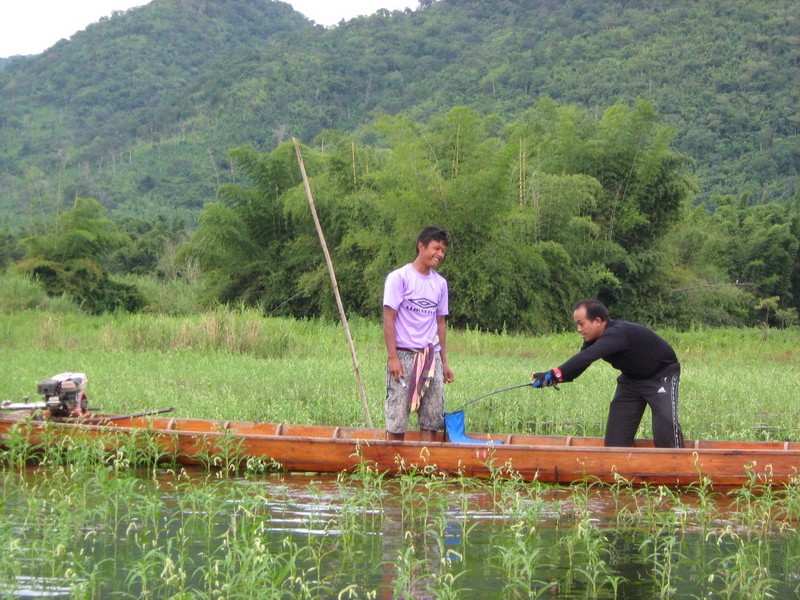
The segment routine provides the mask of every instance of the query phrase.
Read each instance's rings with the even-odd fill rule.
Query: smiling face
[[[598,317],[593,320],[589,319],[585,306],[579,306],[574,312],[573,317],[578,332],[585,342],[591,342],[597,340],[604,332],[607,322]]]
[[[430,273],[430,270],[434,268],[443,261],[446,253],[447,244],[441,241],[433,240],[426,245],[421,242],[418,243],[418,253],[413,265],[419,272],[426,275]]]

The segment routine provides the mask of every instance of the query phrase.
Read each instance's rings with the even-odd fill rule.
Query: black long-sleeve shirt
[[[591,342],[585,342],[580,351],[559,367],[564,381],[572,381],[585,371],[596,360],[603,359],[617,369],[624,375],[633,379],[646,379],[654,377],[661,370],[671,365],[680,368],[675,351],[664,339],[643,325],[619,320],[609,320],[604,331],[599,338]]]

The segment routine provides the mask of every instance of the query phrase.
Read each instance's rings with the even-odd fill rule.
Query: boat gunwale
[[[90,419],[70,420],[17,421],[0,418],[0,424],[17,425],[34,425],[41,429],[51,426],[78,431],[131,433],[137,431],[144,431],[166,436],[193,437],[223,437],[230,436],[261,441],[281,441],[315,443],[330,443],[350,445],[372,445],[405,448],[462,448],[466,450],[483,449],[502,454],[508,449],[519,450],[555,451],[572,453],[583,452],[617,455],[638,454],[696,454],[700,455],[735,454],[752,454],[756,456],[800,454],[800,442],[774,441],[687,440],[684,448],[658,448],[646,445],[637,445],[629,447],[608,447],[595,443],[602,438],[588,436],[531,436],[543,438],[552,438],[554,443],[510,443],[503,440],[517,436],[525,437],[531,434],[506,434],[495,436],[491,434],[470,434],[485,436],[486,440],[473,443],[456,443],[440,440],[426,441],[410,439],[402,440],[393,440],[382,438],[341,437],[341,431],[369,431],[381,435],[384,431],[370,428],[304,425],[288,425],[300,427],[329,429],[333,435],[329,436],[318,435],[286,434],[282,433],[287,424],[235,421],[169,418],[163,427],[153,427],[146,418],[135,417],[143,421],[142,426],[122,426],[111,421],[103,422],[103,417],[97,416]],[[238,431],[237,425],[248,427],[276,427],[276,433],[254,433]],[[185,424],[196,422],[218,427],[210,430],[176,428],[176,422]],[[726,443],[725,447],[697,445]],[[579,440],[593,440],[593,444],[581,444]],[[648,440],[635,440],[641,443]]]

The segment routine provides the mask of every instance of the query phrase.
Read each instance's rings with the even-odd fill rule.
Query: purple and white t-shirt
[[[448,316],[449,309],[447,281],[433,269],[428,276],[419,273],[410,263],[390,273],[385,282],[383,304],[397,311],[396,326],[396,343],[399,348],[420,349],[437,339],[437,316]],[[440,345],[436,344],[435,349],[439,351]]]

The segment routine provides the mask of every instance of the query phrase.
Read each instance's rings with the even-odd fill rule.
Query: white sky
[[[149,0],[0,0],[0,57],[41,53],[63,38],[67,38],[104,16],[110,16],[113,12],[147,4]],[[344,19],[371,14],[382,8],[393,10],[401,10],[407,7],[414,9],[418,4],[417,0],[285,0],[308,18],[322,25],[333,25]]]

